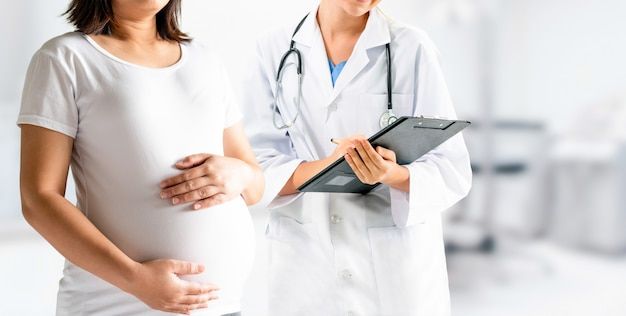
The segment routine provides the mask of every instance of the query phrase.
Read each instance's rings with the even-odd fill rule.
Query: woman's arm
[[[224,156],[238,159],[244,162],[251,171],[251,177],[247,185],[243,190],[242,195],[248,205],[256,204],[262,197],[264,189],[264,178],[263,173],[255,157],[252,149],[243,129],[242,123],[238,123],[224,130]]]
[[[172,260],[159,260],[141,264],[134,261],[126,255],[109,240],[86,218],[82,212],[64,198],[66,183],[73,145],[73,138],[44,128],[22,124],[20,184],[23,213],[26,220],[56,249],[71,262],[121,289],[134,295],[152,308],[175,312],[185,312],[205,305],[208,300],[215,297],[210,293],[215,287],[187,282],[179,279],[176,274],[196,274],[203,272],[203,267],[196,264]]]
[[[160,185],[162,189],[161,198],[170,199],[173,204],[189,203],[193,202],[193,209],[207,208],[223,203],[241,195],[248,205],[253,205],[261,199],[264,189],[264,178],[263,173],[257,162],[251,147],[248,141],[241,123],[237,123],[231,127],[224,129],[223,141],[224,147],[224,156],[215,155],[206,153],[191,155],[176,163],[176,167],[184,171],[179,175],[163,180]]]

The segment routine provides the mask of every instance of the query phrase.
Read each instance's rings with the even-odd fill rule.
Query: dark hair
[[[67,10],[63,15],[67,15],[67,20],[76,27],[78,31],[87,34],[111,34],[114,15],[113,14],[111,0],[72,0]],[[179,20],[181,4],[181,0],[171,0],[156,14],[157,32],[161,39],[179,42],[190,41],[189,37],[179,29]]]

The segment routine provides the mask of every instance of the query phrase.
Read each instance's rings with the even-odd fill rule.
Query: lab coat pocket
[[[447,277],[440,222],[435,220],[403,228],[393,227],[369,228],[368,232],[372,254],[372,258],[381,307],[381,314],[387,316],[420,315],[434,316],[449,315],[449,298]]]
[[[271,240],[281,241],[288,243],[300,243],[313,240],[317,240],[317,233],[313,223],[304,223],[294,218],[282,215],[277,216],[270,216],[269,222],[266,229],[266,237]]]
[[[320,245],[315,223],[302,223],[292,218],[285,216],[270,217],[266,235],[269,240],[269,289],[268,293],[270,302],[282,302],[269,307],[270,315],[318,315],[314,308],[320,305],[321,296],[313,298],[307,293],[323,293],[333,286],[332,282],[335,278],[329,278],[328,275],[334,275],[332,271],[328,270],[328,264],[323,261],[329,261]]]

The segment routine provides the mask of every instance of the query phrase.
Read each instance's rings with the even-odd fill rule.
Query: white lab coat
[[[461,135],[457,136],[408,166],[410,173],[410,194],[384,186],[367,195],[310,193],[281,197],[276,196],[301,161],[321,159],[332,153],[334,146],[329,140],[355,134],[372,135],[379,130],[379,117],[386,109],[386,65],[385,44],[391,43],[393,70],[393,102],[396,115],[456,118],[439,63],[436,49],[424,32],[392,21],[377,9],[371,11],[366,27],[333,89],[327,56],[317,22],[315,7],[294,39],[303,56],[304,68],[301,114],[294,126],[286,130],[277,130],[272,123],[272,105],[277,67],[283,53],[288,49],[291,35],[300,17],[289,27],[272,32],[258,41],[255,61],[243,90],[247,131],[256,154],[265,172],[266,190],[263,202],[271,209],[266,234],[270,241],[269,315],[390,315],[446,315],[450,313],[449,294],[440,213],[467,195],[471,185],[471,174],[468,153]],[[291,57],[285,66],[283,100],[278,106],[288,122],[295,112],[293,100],[297,92],[297,78],[295,72],[295,58]]]

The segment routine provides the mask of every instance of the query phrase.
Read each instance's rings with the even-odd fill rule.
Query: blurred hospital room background
[[[626,0],[383,0],[381,6],[390,17],[426,29],[440,49],[442,63],[459,116],[475,123],[464,135],[473,159],[474,185],[470,196],[444,215],[453,316],[626,315]],[[47,39],[72,30],[60,15],[69,3],[65,0],[3,1],[0,22],[2,45],[0,52],[0,165],[0,315],[53,315],[63,260],[58,253],[26,224],[21,215],[18,186],[19,130],[15,125],[23,80],[30,57]],[[213,45],[221,52],[236,85],[247,71],[248,59],[255,46],[255,38],[270,28],[298,21],[316,1],[265,0],[261,1],[239,0],[219,1],[183,0],[183,29],[199,40]],[[263,236],[267,210],[252,209],[258,236],[257,263],[244,299],[244,315],[264,315],[266,254]],[[68,197],[73,198],[73,185],[69,182]]]

